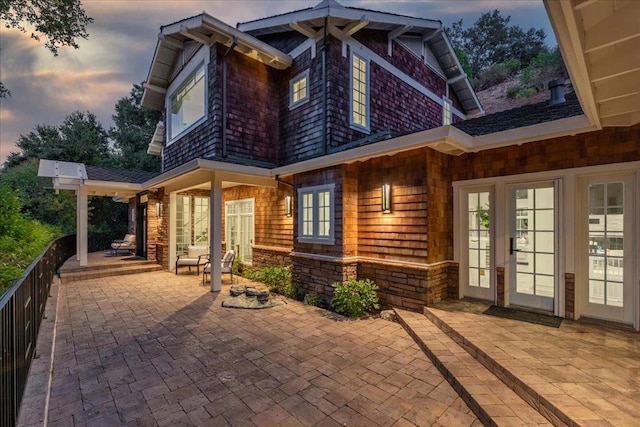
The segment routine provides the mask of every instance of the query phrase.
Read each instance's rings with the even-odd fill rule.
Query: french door
[[[558,259],[557,254],[558,243],[557,234],[557,194],[555,182],[543,182],[512,185],[508,186],[509,214],[509,254],[510,267],[509,304],[547,311],[553,311],[557,284]]]
[[[634,256],[633,229],[634,225],[633,204],[634,200],[633,187],[633,174],[589,177],[580,180],[581,200],[580,241],[578,250],[581,255],[580,282],[580,295],[582,315],[623,323],[633,323],[633,279]]]
[[[465,296],[487,300],[494,301],[495,295],[493,274],[494,270],[493,265],[493,248],[491,236],[492,201],[493,195],[490,189],[475,189],[466,191],[462,203],[463,207],[462,234],[463,238],[462,265],[467,267],[461,273],[461,283],[463,283]]]
[[[252,248],[254,241],[254,199],[246,199],[242,200],[225,202],[225,226],[226,230],[225,234],[227,249],[237,251],[236,256],[246,263],[252,263]]]

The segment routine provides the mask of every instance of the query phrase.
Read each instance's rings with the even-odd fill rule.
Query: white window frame
[[[442,112],[442,122],[443,126],[450,125],[452,124],[452,102],[449,98],[445,97],[443,97]]]
[[[289,109],[292,109],[301,105],[309,101],[310,98],[309,93],[309,69],[299,74],[290,80],[289,87]],[[305,87],[304,95],[299,99],[294,101],[294,96],[295,92],[294,89],[295,84],[303,80],[306,82]]]
[[[209,46],[203,46],[192,57],[183,69],[181,70],[168,87],[165,99],[166,125],[167,147],[184,136],[194,128],[207,120],[208,114],[208,76],[209,50]],[[204,97],[205,103],[203,116],[199,119],[195,121],[176,135],[172,137],[171,122],[171,100],[174,94],[183,87],[183,85],[188,81],[201,66],[204,66],[204,86],[205,92]]]
[[[351,51],[350,66],[350,103],[349,120],[351,128],[367,133],[370,133],[370,60]],[[356,58],[365,63],[365,107],[365,115],[364,113],[366,124],[364,125],[354,122],[354,116],[355,112],[354,105],[354,84],[355,78],[354,71]]]
[[[335,240],[335,201],[334,196],[335,184],[317,186],[300,188],[297,190],[298,200],[298,242],[303,243],[312,243],[332,245]],[[318,195],[325,192],[329,192],[330,207],[329,208],[329,235],[325,236],[318,235],[319,227],[319,222]],[[304,215],[304,195],[312,194],[312,225],[313,231],[312,235],[303,235],[304,227],[303,221]]]

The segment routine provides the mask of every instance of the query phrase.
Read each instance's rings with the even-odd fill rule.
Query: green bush
[[[347,315],[352,318],[356,318],[361,316],[368,311],[379,308],[377,292],[375,291],[379,289],[375,283],[368,279],[360,280],[351,279],[346,282],[333,284],[334,289],[333,298],[330,304],[336,312]]]
[[[0,229],[0,295],[12,284],[46,247],[54,238],[60,235],[59,230],[23,216],[21,212],[22,205],[16,193],[5,186],[0,188]]]
[[[529,87],[529,88],[520,89],[516,95],[516,98],[529,98],[537,94],[538,93],[537,89],[533,87]]]
[[[247,270],[244,276],[251,280],[262,282],[269,287],[270,291],[294,299],[301,299],[300,291],[300,287],[292,282],[291,271],[290,267],[271,266],[258,271]]]
[[[516,97],[517,95],[520,90],[521,89],[517,86],[512,86],[507,89],[506,96],[511,99],[517,98]]]
[[[303,300],[304,304],[318,307],[319,306],[320,306],[322,302],[320,297],[315,293],[313,292],[312,292],[305,294]]]

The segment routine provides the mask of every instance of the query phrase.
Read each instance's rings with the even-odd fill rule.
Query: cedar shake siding
[[[607,128],[597,131],[524,144],[520,146],[512,146],[465,154],[452,158],[453,181],[484,178],[582,167],[636,161],[640,160],[640,125],[626,128]]]

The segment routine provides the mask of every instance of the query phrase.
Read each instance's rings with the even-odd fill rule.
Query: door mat
[[[507,307],[503,307],[492,305],[482,313],[489,315],[532,323],[552,327],[559,328],[562,322],[562,318],[554,316],[519,310]]]

